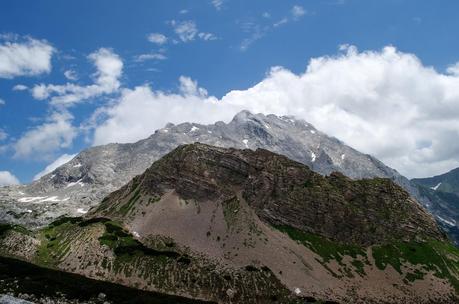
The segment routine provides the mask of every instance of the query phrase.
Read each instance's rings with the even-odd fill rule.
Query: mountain
[[[418,186],[421,196],[427,197],[429,201],[434,202],[432,210],[441,226],[450,236],[457,246],[459,243],[459,167],[444,174],[428,178],[420,178],[412,179],[412,182]]]
[[[4,225],[0,231],[0,255],[23,260],[40,266],[149,291],[221,303],[314,303],[318,301],[329,303],[452,303],[459,299],[459,250],[450,244],[433,219],[407,192],[387,178],[353,180],[337,172],[325,177],[316,173],[303,164],[263,149],[251,150],[228,149],[201,144],[181,145],[156,162],[142,174],[108,196],[82,218],[62,218],[46,227],[34,232],[12,225]]]
[[[420,198],[417,188],[412,186],[410,181],[372,156],[360,153],[342,142],[319,131],[307,122],[288,116],[253,114],[247,111],[241,111],[227,124],[220,122],[211,125],[203,125],[192,123],[184,123],[177,125],[168,124],[165,128],[158,130],[148,138],[131,144],[111,144],[89,148],[80,153],[71,161],[29,185],[0,188],[0,222],[22,224],[32,228],[46,225],[61,215],[72,216],[81,215],[100,202],[104,196],[122,186],[135,176],[147,169],[153,162],[180,145],[199,142],[221,147],[248,148],[252,149],[263,148],[281,154],[307,165],[315,171],[326,176],[335,170],[351,178],[385,177],[391,179],[404,188],[414,197],[428,206],[429,202]]]

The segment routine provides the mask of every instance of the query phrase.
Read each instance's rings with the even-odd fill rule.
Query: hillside
[[[1,232],[0,251],[2,255],[24,260],[40,266],[83,275],[87,277],[150,291],[222,303],[294,303],[298,301],[331,301],[337,303],[449,303],[456,301],[459,290],[459,251],[448,242],[430,215],[400,187],[389,180],[382,178],[354,180],[336,172],[325,178],[300,163],[266,150],[243,150],[219,148],[202,144],[182,145],[154,163],[151,167],[118,190],[105,197],[100,205],[94,208],[82,218],[63,218],[36,232],[31,232],[18,226],[4,226]]]

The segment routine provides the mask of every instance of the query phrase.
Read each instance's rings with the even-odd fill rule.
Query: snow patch
[[[212,134],[212,131],[206,131],[210,134]]]
[[[85,209],[79,208],[77,209],[77,213],[84,214],[86,214],[88,211],[83,210]]]
[[[341,160],[344,160],[345,158],[345,154],[342,154],[341,156]]]
[[[436,185],[436,186],[430,188],[436,191],[442,183],[441,182]]]
[[[32,213],[33,211],[29,209],[27,209],[26,212],[28,213]]]
[[[315,134],[316,133],[315,130],[310,130],[310,133]]]
[[[61,199],[57,196],[53,196],[47,197],[49,196],[46,196],[42,197],[24,197],[19,199],[18,201],[22,203],[29,203],[33,202],[37,203],[48,202],[61,202],[69,200],[69,198],[63,199]]]
[[[299,288],[295,288],[294,291],[295,294],[297,295],[301,294],[301,289]]]
[[[315,153],[311,151],[311,161],[314,162],[315,162],[316,158],[316,154]]]
[[[199,128],[195,126],[193,126],[190,131],[190,132],[194,132],[198,130],[199,130]]]
[[[81,179],[76,182],[71,182],[67,184],[66,188],[68,188],[76,185],[80,185],[82,188],[85,184],[82,182],[80,181],[83,179]]]
[[[20,198],[18,201],[22,203],[27,203],[36,201],[41,200],[47,198],[46,196],[44,197],[28,197]]]
[[[140,236],[138,232],[134,231],[133,230],[133,234],[136,238],[140,238]]]
[[[77,168],[82,167],[82,164],[80,163],[75,165],[74,164],[73,168]]]
[[[247,149],[248,148],[249,148],[248,144],[248,140],[246,139],[242,140],[242,141]]]
[[[440,221],[445,223],[446,224],[450,226],[455,226],[456,222],[454,220],[452,221],[447,220],[437,215],[437,217]]]

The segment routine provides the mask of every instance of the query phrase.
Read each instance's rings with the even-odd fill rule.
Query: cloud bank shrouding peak
[[[20,76],[34,76],[50,72],[52,68],[51,59],[55,49],[47,42],[43,40],[37,40],[29,37],[24,39],[14,36],[4,35],[0,37],[3,41],[0,45],[0,78],[7,78],[9,79]]]
[[[0,187],[5,186],[14,185],[19,184],[19,180],[12,174],[8,171],[0,171]]]
[[[123,62],[119,56],[109,49],[102,48],[91,54],[87,57],[94,65],[97,71],[94,78],[94,83],[86,86],[82,86],[71,83],[67,83],[62,85],[47,84],[49,85],[42,84],[34,86],[32,90],[32,94],[34,98],[39,100],[50,99],[51,104],[58,105],[70,106],[76,103],[105,94],[109,94],[114,92],[119,89],[120,85],[119,77],[121,77],[123,68]]]
[[[459,165],[459,73],[456,65],[451,66],[447,73],[439,73],[432,68],[423,65],[415,55],[400,52],[390,46],[378,51],[358,52],[354,46],[342,46],[338,55],[312,58],[305,72],[298,75],[281,67],[275,67],[270,70],[265,79],[249,89],[231,91],[220,99],[208,95],[206,90],[198,87],[197,83],[186,77],[180,77],[181,84],[179,93],[168,93],[153,90],[150,86],[141,86],[131,89],[124,89],[115,103],[98,111],[107,119],[95,127],[94,144],[103,144],[111,142],[132,142],[146,137],[169,122],[178,123],[186,121],[205,123],[210,123],[220,120],[229,121],[236,112],[245,109],[256,112],[294,115],[311,123],[323,131],[340,139],[359,150],[374,155],[409,177],[431,175],[443,172]]]

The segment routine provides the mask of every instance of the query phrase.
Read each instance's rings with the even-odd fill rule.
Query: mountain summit
[[[457,300],[459,251],[448,242],[430,215],[400,187],[390,180],[381,178],[353,180],[339,173],[333,173],[325,177],[311,170],[305,165],[264,149],[250,150],[229,149],[196,143],[180,146],[156,162],[142,174],[111,194],[82,218],[63,218],[36,232],[31,232],[17,226],[3,226],[0,233],[0,254],[50,268],[146,290],[221,303],[298,303],[322,301],[333,303],[450,303]]]
[[[184,123],[177,125],[169,124],[146,139],[130,144],[111,144],[90,148],[77,155],[74,159],[29,185],[0,188],[0,222],[24,224],[30,227],[40,227],[63,215],[78,216],[83,214],[101,201],[104,196],[122,186],[135,176],[142,173],[155,161],[180,145],[200,142],[216,146],[249,149],[263,148],[281,154],[306,165],[316,172],[326,175],[336,171],[355,179],[361,178],[382,177],[391,179],[404,188],[415,198],[420,199],[416,188],[412,187],[410,181],[371,156],[358,152],[340,141],[321,132],[305,121],[288,116],[253,114],[247,111],[241,111],[228,123],[218,122],[212,125],[204,125],[192,123]]]

